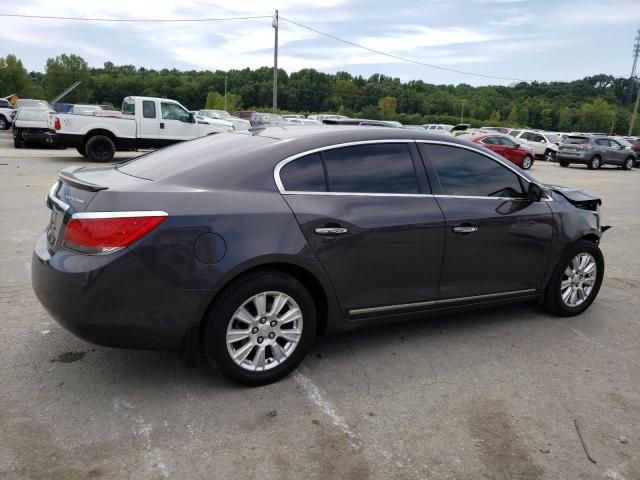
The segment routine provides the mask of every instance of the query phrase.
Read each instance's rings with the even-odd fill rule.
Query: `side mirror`
[[[520,148],[521,145],[517,143],[514,145],[514,148]]]
[[[540,143],[544,143],[543,144],[547,142],[545,141],[547,140],[544,139],[540,140]]]
[[[528,189],[527,194],[527,199],[532,202],[539,202],[543,196],[543,192],[542,188],[538,184],[531,182]]]
[[[197,123],[196,119],[193,113],[189,112],[189,123]]]

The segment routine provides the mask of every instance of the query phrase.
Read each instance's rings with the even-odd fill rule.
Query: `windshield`
[[[49,110],[33,109],[20,109],[18,112],[17,119],[27,121],[47,121],[49,116]]]
[[[123,114],[134,115],[135,113],[135,102],[133,99],[129,98],[125,98],[122,105],[122,112]]]
[[[255,122],[263,125],[276,126],[280,126],[286,124],[285,120],[279,115],[273,114],[261,114],[255,116]]]

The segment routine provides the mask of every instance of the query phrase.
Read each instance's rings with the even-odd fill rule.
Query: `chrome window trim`
[[[82,212],[74,213],[71,218],[72,220],[77,219],[95,219],[118,218],[152,217],[168,216],[168,213],[164,211],[124,211],[112,212],[107,211],[103,212]]]
[[[56,209],[62,213],[66,213],[70,207],[69,205],[61,200],[55,196],[56,191],[60,185],[60,181],[56,181],[51,187],[49,191],[46,204],[48,208],[52,210]]]
[[[457,147],[469,150],[482,155],[498,163],[511,171],[517,175],[528,185],[532,182],[516,170],[515,168],[496,157],[474,147],[456,143],[438,140],[406,139],[382,139],[378,140],[368,140],[349,142],[321,147],[305,151],[286,158],[277,163],[274,169],[274,180],[280,193],[284,195],[317,195],[340,196],[359,196],[420,197],[453,198],[493,199],[512,200],[527,200],[522,198],[507,197],[468,196],[460,195],[428,194],[409,194],[387,193],[308,191],[302,191],[286,190],[280,178],[280,172],[283,167],[289,163],[297,159],[311,154],[334,149],[352,146],[375,144],[394,143],[420,143],[433,144]],[[542,201],[553,201],[553,199],[545,193],[545,197]]]
[[[349,314],[354,315],[359,315],[369,313],[373,313],[426,306],[435,305],[444,305],[456,302],[471,300],[480,300],[501,297],[535,293],[537,289],[525,289],[513,291],[478,295],[430,301],[400,304],[354,309],[349,310]]]
[[[331,145],[305,151],[286,158],[277,163],[274,169],[274,180],[280,193],[290,193],[291,191],[287,192],[280,178],[280,171],[285,165],[297,159],[307,155],[324,151],[353,146],[389,143],[404,143],[409,144],[415,141],[412,139],[386,139],[384,140],[371,140],[357,141]],[[340,192],[317,192],[320,193],[342,193]]]

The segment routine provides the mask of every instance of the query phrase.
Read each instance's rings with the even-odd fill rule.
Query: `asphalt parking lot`
[[[7,132],[0,135],[0,479],[155,478],[332,479],[640,479],[640,213],[640,170],[566,168],[538,161],[530,172],[544,182],[580,187],[604,198],[603,223],[612,225],[601,244],[607,264],[604,283],[598,299],[584,315],[568,319],[548,316],[537,305],[525,304],[346,333],[320,339],[297,372],[277,384],[251,389],[234,386],[203,365],[189,369],[172,353],[116,350],[90,345],[72,336],[56,324],[39,304],[30,286],[31,251],[49,216],[43,200],[59,169],[69,165],[88,163],[73,150],[14,149]]]

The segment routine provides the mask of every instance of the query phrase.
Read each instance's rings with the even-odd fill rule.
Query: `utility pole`
[[[628,133],[628,137],[632,135],[635,119],[637,114],[640,101],[640,83],[639,85],[638,92],[637,92],[635,104],[633,113],[631,119]]]
[[[610,131],[609,133],[612,134],[614,133],[614,129],[616,113],[614,112],[612,116],[611,126]]]
[[[224,110],[227,111],[227,73],[225,73],[224,92]]]
[[[462,99],[461,113],[460,118],[460,124],[464,123],[463,122],[464,109],[465,99]]]
[[[277,115],[277,86],[278,64],[278,21],[279,19],[278,10],[275,10],[275,14],[272,21],[272,26],[275,30],[274,55],[273,85],[273,113]]]
[[[637,70],[638,58],[640,55],[640,30],[638,30],[634,45],[633,52],[634,62],[633,60],[632,70],[630,75],[626,94],[624,102],[625,106],[630,103],[635,89],[635,85]]]

